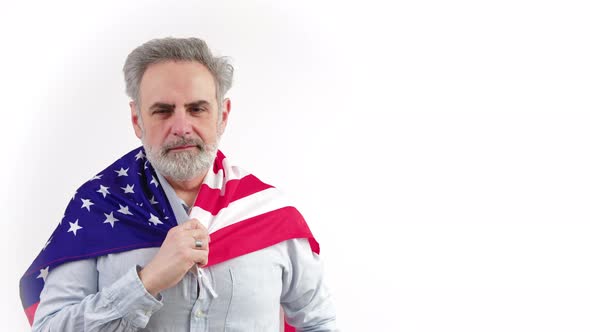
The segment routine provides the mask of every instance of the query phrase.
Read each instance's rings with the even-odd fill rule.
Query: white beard
[[[208,171],[216,157],[218,146],[219,136],[214,144],[205,144],[199,137],[193,138],[186,138],[182,137],[173,142],[165,144],[162,148],[158,149],[153,148],[143,140],[144,135],[141,139],[146,152],[146,156],[155,169],[165,176],[177,181],[186,181],[204,174]],[[170,149],[184,145],[195,145],[198,147],[187,151],[169,152]]]

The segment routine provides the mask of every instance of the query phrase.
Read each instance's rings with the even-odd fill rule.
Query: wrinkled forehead
[[[208,101],[211,105],[216,105],[216,86],[214,77],[206,67],[199,62],[191,61],[167,61],[149,65],[142,78],[140,85],[140,100],[142,105],[149,105],[156,102],[160,102],[172,104],[184,104],[201,100]]]

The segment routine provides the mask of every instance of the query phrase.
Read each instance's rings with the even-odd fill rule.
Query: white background
[[[0,5],[1,179],[1,235],[2,331],[26,331],[28,324],[20,306],[17,282],[57,224],[73,191],[84,181],[139,143],[132,132],[121,70],[125,57],[133,48],[152,38],[197,36],[207,40],[215,54],[230,55],[235,66],[235,86],[229,93],[234,105],[221,148],[235,162],[286,192],[301,210],[321,244],[327,276],[336,301],[340,324],[345,331],[590,331],[590,154],[590,38],[590,13],[585,1],[354,1],[194,1],[166,3],[162,1],[24,2]]]

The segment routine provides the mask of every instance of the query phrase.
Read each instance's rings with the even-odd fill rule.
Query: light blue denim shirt
[[[334,306],[331,297],[323,279],[322,266],[319,256],[311,251],[308,241],[304,239],[294,239],[202,269],[189,271],[177,285],[161,292],[156,299],[147,292],[138,276],[138,270],[154,257],[159,248],[145,248],[66,263],[55,268],[47,275],[33,326],[33,331],[247,331],[280,331],[282,325],[280,312],[282,307],[287,321],[299,331],[337,331]],[[160,181],[173,208],[176,219],[183,222],[188,220],[188,215],[181,202],[165,179],[158,174]]]

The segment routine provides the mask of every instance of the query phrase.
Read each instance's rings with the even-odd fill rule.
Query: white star
[[[129,211],[129,207],[127,206],[123,206],[119,204],[120,208],[117,212],[127,215],[134,215],[130,212]]]
[[[129,185],[128,183],[126,187],[122,187],[120,188],[124,190],[124,193],[134,193],[134,185]]]
[[[113,214],[114,211],[109,214],[104,213],[106,220],[102,223],[110,223],[113,228],[114,228],[114,223],[119,220],[114,217]]]
[[[71,199],[72,200],[74,200],[77,193],[77,192],[76,190]]]
[[[135,156],[136,160],[141,159],[143,159],[145,157],[145,153],[144,155],[143,150],[140,150]]]
[[[46,280],[47,275],[48,277],[48,272],[49,268],[48,265],[45,269],[41,269],[40,272],[41,273],[37,276],[37,280],[39,278],[43,278],[44,283]]]
[[[42,251],[46,249],[46,248],[51,242],[52,238],[50,238],[46,243],[43,248]]]
[[[155,200],[155,196],[152,196],[151,200],[150,198],[150,202],[153,206],[154,205],[159,203]]]
[[[103,196],[105,199],[106,197],[106,195],[111,193],[108,191],[109,187],[107,187],[100,185],[100,189],[96,191],[98,192],[104,195]]]
[[[158,217],[153,215],[153,214],[150,213],[150,217],[149,222],[153,223],[156,227],[159,224],[163,224]]]
[[[120,170],[115,170],[116,173],[117,171],[118,176],[128,176],[127,172],[129,169],[130,168],[124,169],[123,170],[122,166]]]
[[[90,206],[95,204],[93,203],[92,203],[90,199],[81,199],[83,203],[84,204],[80,207],[83,208],[87,208],[88,211],[90,211]]]
[[[69,228],[68,232],[73,232],[75,236],[77,235],[77,231],[84,227],[79,226],[78,223],[78,218],[74,223],[70,222],[69,221],[70,226],[70,230]]]
[[[152,181],[151,179],[150,184],[154,183],[156,187],[158,187],[158,183],[154,176],[152,176]]]
[[[99,175],[96,175],[92,178],[89,180],[92,181],[98,179],[102,179],[100,178],[104,175],[101,174],[97,174]]]

